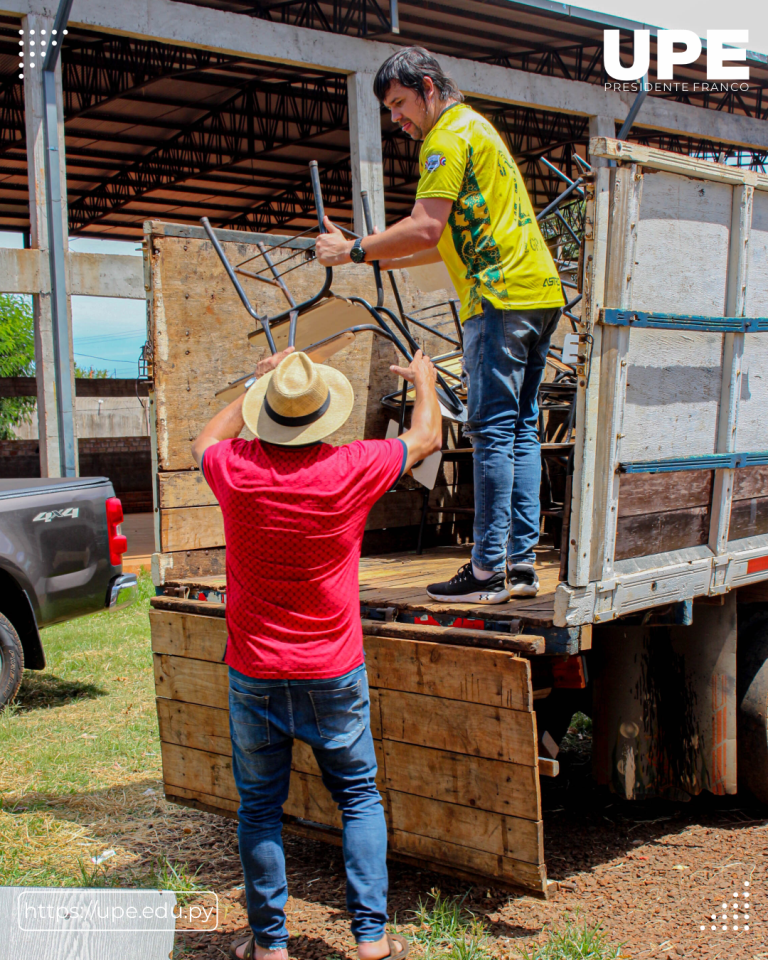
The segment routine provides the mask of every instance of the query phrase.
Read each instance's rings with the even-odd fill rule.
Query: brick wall
[[[152,491],[151,448],[149,437],[125,437],[121,438],[83,438],[78,441],[80,476],[106,476],[111,480],[117,496],[122,500],[125,513],[145,512],[153,510]],[[0,441],[0,478],[31,478],[40,476],[39,451],[38,441],[33,440]]]

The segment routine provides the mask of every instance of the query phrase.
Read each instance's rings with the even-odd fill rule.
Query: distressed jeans
[[[467,434],[473,443],[474,491],[475,503],[473,561],[478,568],[488,571],[504,570],[506,560],[511,563],[534,563],[534,547],[539,540],[541,457],[538,429],[538,389],[542,379],[551,338],[561,315],[561,308],[518,311],[501,310],[484,300],[482,312],[464,322],[464,361],[469,380]]]
[[[245,882],[248,917],[257,944],[270,950],[286,947],[288,939],[284,910],[288,895],[282,834],[282,808],[288,797],[293,741],[295,737],[310,745],[321,770],[323,781],[341,811],[343,827],[343,852],[347,878],[347,908],[352,917],[352,931],[356,941],[378,941],[385,933],[388,880],[386,861],[387,838],[385,816],[375,781],[377,766],[370,726],[369,693],[364,664],[352,671],[335,679],[292,680],[254,679],[229,668],[229,700],[234,779],[240,796],[238,841]]]

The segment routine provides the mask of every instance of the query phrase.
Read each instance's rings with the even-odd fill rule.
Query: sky
[[[143,301],[112,298],[72,296],[73,344],[76,364],[85,369],[107,370],[109,377],[133,378],[137,376],[139,354],[146,337],[146,305]],[[70,238],[70,249],[80,252],[123,254],[141,256],[141,243],[79,238]],[[22,247],[22,238],[20,233],[0,232],[0,247]]]
[[[76,296],[72,298],[73,332],[75,359],[80,366],[107,370],[110,376],[136,377],[138,357],[145,338],[145,304],[140,301]],[[625,0],[591,0],[587,3],[571,5],[585,9],[619,16],[667,29],[680,28],[692,30],[704,38],[708,29],[749,29],[748,49],[768,54],[768,17],[764,0],[731,0],[726,4],[719,0],[644,0],[643,5],[631,4]],[[72,249],[84,252],[121,253],[140,256],[140,245],[136,242],[109,241],[86,238],[74,238],[69,241]],[[21,247],[21,234],[0,233],[0,246]]]

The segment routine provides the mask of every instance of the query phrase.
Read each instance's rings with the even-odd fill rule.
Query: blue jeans
[[[282,839],[282,808],[288,795],[294,737],[310,744],[321,770],[323,781],[341,811],[343,826],[343,851],[347,877],[347,908],[352,917],[352,931],[357,941],[378,941],[385,932],[388,879],[386,863],[387,837],[385,816],[375,781],[377,766],[370,726],[369,693],[364,664],[347,674],[333,679],[290,680],[254,679],[229,668],[229,699],[234,778],[240,797],[238,840],[245,881],[249,922],[258,945],[271,950],[286,947],[288,939],[284,909],[288,895]]]
[[[475,515],[472,559],[476,566],[486,571],[504,570],[506,557],[510,563],[534,563],[534,547],[539,540],[541,459],[538,431],[538,389],[543,376],[549,344],[561,313],[559,308],[522,311],[503,311],[484,300],[482,313],[464,322],[464,360],[469,379],[467,434],[473,445]]]

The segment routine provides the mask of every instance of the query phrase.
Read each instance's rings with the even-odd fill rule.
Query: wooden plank
[[[738,422],[735,447],[736,451],[760,451],[768,449],[768,428],[766,420],[766,411],[768,411],[768,334],[744,334],[744,342]],[[768,273],[768,267],[764,264],[762,269],[764,273]],[[749,284],[754,280],[750,273]],[[768,315],[767,309],[763,315]]]
[[[229,688],[228,667],[222,663],[214,663],[182,657],[153,654],[156,696],[163,698],[227,709]]]
[[[231,757],[163,742],[161,746],[163,769],[163,777],[166,793],[173,793],[175,787],[180,787],[237,803],[240,803],[232,772]]]
[[[181,508],[160,510],[161,545],[163,552],[192,551],[225,546],[224,525],[221,509],[217,504],[203,506],[189,506]]]
[[[568,583],[574,586],[586,586],[590,579],[594,518],[594,499],[597,486],[596,464],[599,436],[602,337],[603,327],[596,321],[604,304],[608,230],[610,211],[610,171],[598,162],[594,186],[587,184],[587,201],[585,214],[583,284],[584,297],[582,315],[585,329],[592,337],[591,348],[585,337],[585,354],[589,353],[588,362],[578,365],[575,428],[575,444],[572,489],[571,526],[568,566]]]
[[[183,787],[178,785],[167,785],[165,789],[165,796],[167,800],[228,817],[236,820],[239,807],[239,800],[232,800],[210,795],[200,791]]]
[[[768,533],[768,495],[760,498],[745,499],[733,502],[732,506],[729,533],[729,542],[761,534]]]
[[[395,691],[381,690],[382,735],[386,739],[492,759],[535,766],[537,762],[537,742],[535,716],[532,712],[511,710],[484,704],[466,703],[458,710],[454,701],[441,698]]]
[[[768,193],[759,190],[754,193],[752,224],[749,247],[749,264],[746,295],[745,316],[768,316],[768,272],[765,267],[768,262]]]
[[[452,842],[499,856],[506,856],[529,863],[538,864],[544,861],[543,822],[495,814],[470,807],[438,801],[392,790],[388,792],[392,829],[440,840],[450,836]]]
[[[164,742],[231,757],[232,750],[229,723],[229,711],[223,708],[158,698],[156,702],[159,722],[160,739]],[[295,740],[293,750],[293,769],[319,776],[320,771],[311,748],[301,741]],[[384,759],[380,744],[380,724],[376,728],[372,723],[372,734],[378,733],[376,750],[378,761],[383,769]],[[371,690],[372,713],[374,705],[378,709],[378,691]]]
[[[200,704],[187,703],[158,697],[156,702],[161,742],[223,755],[229,757],[232,752],[229,724],[229,710]]]
[[[184,495],[213,502],[191,503],[171,508],[160,508],[161,545],[163,552],[191,551],[225,546],[224,524],[221,510],[211,492],[208,497],[199,488],[201,484],[176,479],[168,499],[178,500]],[[387,529],[393,526],[415,526],[420,522],[423,499],[419,490],[398,490],[385,493],[373,506],[366,520],[365,530]],[[462,484],[454,491],[446,486],[434,488],[427,518],[429,524],[439,523],[452,507],[467,506],[473,504],[471,484]],[[195,477],[193,471],[177,471],[168,475],[177,478],[186,474]],[[161,484],[161,496],[165,493]],[[207,487],[203,480],[202,486]]]
[[[515,634],[507,634],[477,629],[437,626],[428,624],[388,623],[363,619],[363,630],[366,637],[376,636],[451,644],[461,646],[490,648],[533,655],[544,653],[545,645],[544,637]]]
[[[616,548],[615,556],[616,560],[652,555],[704,544],[708,542],[710,522],[710,508],[707,506],[667,512],[621,517],[617,525]]]
[[[527,888],[533,888],[543,892],[546,882],[546,871],[544,865],[535,865],[491,854],[442,839],[421,836],[393,829],[391,837],[391,847],[393,852],[406,854],[427,862],[439,862],[448,866],[459,867],[487,877],[497,878]]]
[[[614,555],[619,489],[618,465],[623,455],[623,423],[627,393],[627,356],[630,345],[630,330],[606,326],[601,334],[600,401],[597,412],[593,520],[590,545],[590,580],[608,579],[612,574]],[[637,232],[644,177],[632,166],[611,172],[611,210],[607,234],[608,250],[605,285],[605,306],[628,307],[631,303],[636,262]]]
[[[206,796],[214,806],[224,801],[229,809],[240,802],[232,771],[231,758],[168,743],[161,743],[165,793],[178,795],[179,788],[191,792],[198,797]],[[297,771],[292,771],[288,799],[283,808],[286,814],[340,827],[341,819],[337,808],[319,777]]]
[[[530,678],[530,665],[527,661],[503,652],[457,647],[425,642],[368,637],[365,643],[369,683],[379,689],[398,690],[471,703],[481,703],[518,710],[532,711],[533,707]]]
[[[709,470],[700,470],[658,474],[622,474],[620,479],[618,518],[651,514],[697,507],[707,506],[711,503],[713,476],[713,472]]]
[[[746,499],[750,499],[764,495],[768,492],[768,465],[756,466],[737,469],[735,475],[733,498],[734,501]]]
[[[744,316],[754,187],[742,183],[732,189],[732,221],[730,233],[725,312],[729,316]],[[726,333],[723,338],[722,376],[716,447],[718,453],[729,453],[735,450],[742,391],[742,366],[745,338],[743,333]],[[715,472],[710,525],[709,547],[717,557],[726,552],[734,482],[734,469],[722,469]]]
[[[188,578],[225,575],[225,548],[220,548],[152,554],[152,580],[155,585],[160,586],[168,580],[178,580]]]
[[[195,590],[218,589],[213,586],[191,588],[189,598],[162,595],[150,598],[150,608],[160,610],[165,610],[175,614],[187,614],[209,618],[218,618],[223,620],[225,618],[226,608],[224,603],[207,600],[195,599]],[[183,587],[173,586],[165,588],[170,590],[183,589]],[[211,578],[215,584],[215,578]]]
[[[626,405],[622,430],[621,457],[622,462],[711,454],[715,452],[721,394],[723,335],[718,333],[638,329],[631,332],[628,362]]]
[[[724,183],[708,182],[672,173],[646,170],[637,236],[637,255],[631,307],[638,310],[703,315],[724,315],[732,212],[732,186]],[[679,338],[684,334],[673,331]]]
[[[149,609],[152,649],[154,653],[214,662],[220,664],[223,660],[227,637],[226,623],[223,619],[186,613],[180,613],[167,610]]]
[[[589,140],[589,151],[592,156],[642,164],[646,168],[665,171],[674,174],[727,184],[735,184],[748,183],[754,185],[761,181],[756,173],[745,169],[666,151],[632,142],[603,137],[594,137]]]
[[[159,505],[161,510],[192,506],[209,506],[217,503],[215,496],[199,470],[183,470],[168,472],[159,472],[157,476],[158,484]]]
[[[534,820],[540,820],[539,782],[536,767],[472,757],[462,754],[426,748],[384,739],[386,782],[388,789],[484,810]]]

